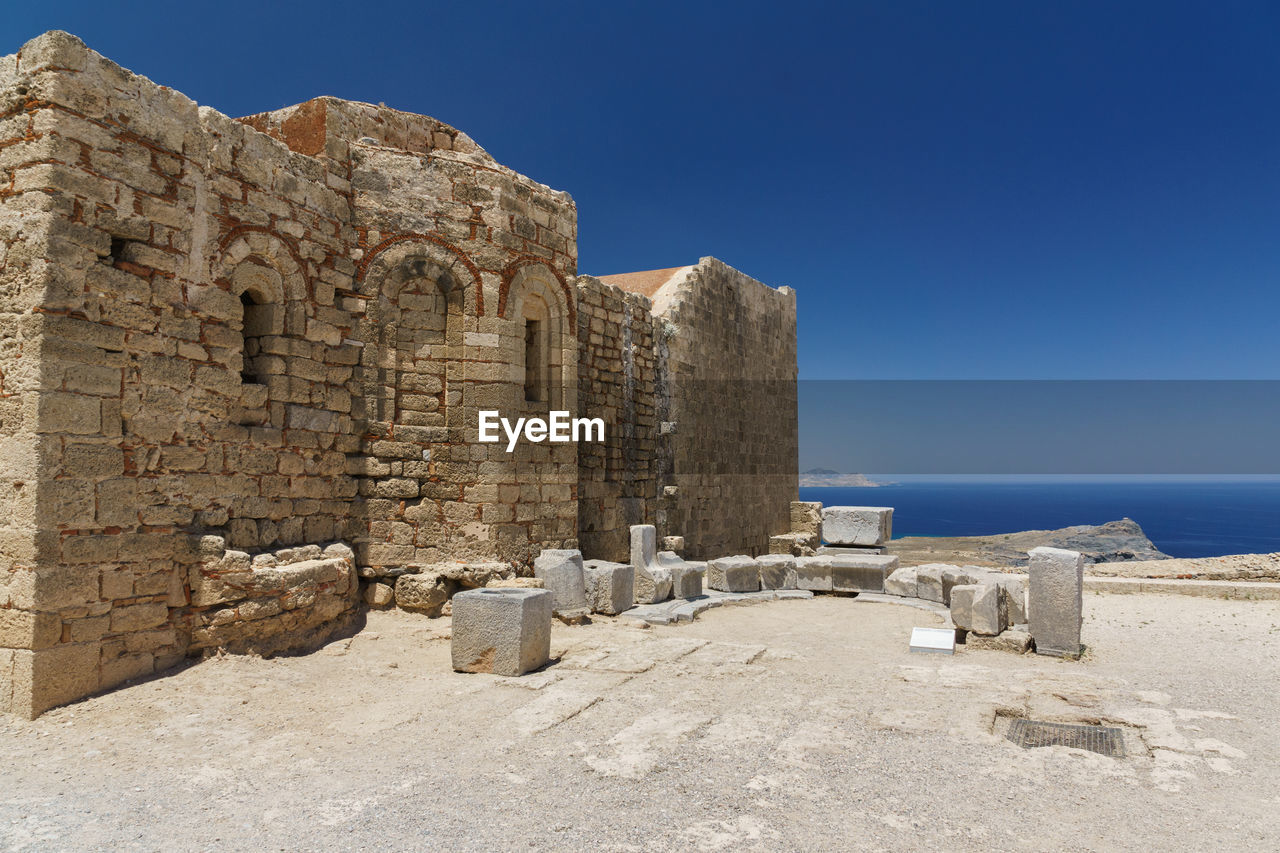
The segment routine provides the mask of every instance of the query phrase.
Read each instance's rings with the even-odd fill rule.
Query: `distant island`
[[[826,468],[815,468],[799,473],[799,486],[804,487],[876,487],[888,484],[874,482],[861,473],[845,474]]]

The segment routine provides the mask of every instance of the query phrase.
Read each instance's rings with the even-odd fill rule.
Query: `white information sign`
[[[955,640],[955,630],[951,628],[935,628],[913,627],[910,642],[910,652],[926,652],[946,654],[954,654]]]

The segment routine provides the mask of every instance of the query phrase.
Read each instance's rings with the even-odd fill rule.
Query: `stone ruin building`
[[[577,212],[572,198],[501,166],[465,134],[431,118],[328,97],[235,120],[106,60],[69,34],[51,31],[0,61],[0,710],[28,716],[217,649],[271,653],[305,648],[356,625],[365,606],[360,587],[409,572],[431,577],[441,601],[460,588],[525,573],[541,548],[581,548],[586,556],[626,561],[629,524],[654,523],[692,558],[767,551],[769,536],[789,530],[789,503],[798,496],[795,292],[770,288],[712,258],[675,269],[600,278],[577,274]],[[485,408],[513,417],[560,409],[606,421],[603,443],[479,443],[477,412]]]

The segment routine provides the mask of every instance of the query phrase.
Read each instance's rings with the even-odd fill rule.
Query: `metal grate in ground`
[[[1087,750],[1111,757],[1125,757],[1123,732],[1119,728],[1090,725],[1064,724],[1016,718],[1011,721],[1006,735],[1007,739],[1024,748],[1033,748],[1057,745]]]

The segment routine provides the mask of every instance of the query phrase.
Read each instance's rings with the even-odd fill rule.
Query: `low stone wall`
[[[221,649],[239,653],[271,654],[310,648],[351,627],[358,620],[358,583],[352,550],[345,544],[309,545],[251,556],[244,551],[228,550],[222,537],[206,536],[200,542],[201,563],[191,577],[192,623],[190,651]]]

